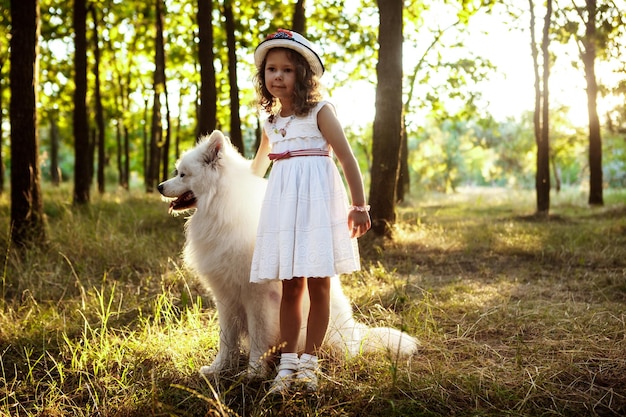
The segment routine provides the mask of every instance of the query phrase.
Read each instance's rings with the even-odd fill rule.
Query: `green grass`
[[[212,416],[223,415],[258,416],[288,415],[309,416],[594,416],[625,415],[626,407],[626,192],[606,191],[604,208],[588,208],[585,195],[572,190],[553,196],[549,219],[534,218],[534,193],[502,190],[467,190],[451,196],[424,195],[399,207],[395,241],[383,241],[368,235],[361,240],[363,271],[341,278],[359,321],[400,327],[421,339],[419,355],[396,363],[383,354],[353,358],[324,357],[321,392],[316,396],[296,394],[284,401],[265,397],[267,383],[248,383],[242,373],[228,374],[218,381],[199,378],[197,368],[210,362],[216,353],[218,329],[212,301],[181,263],[184,218],[172,218],[158,195],[115,193],[94,197],[91,206],[79,210],[71,205],[71,189],[45,189],[49,242],[43,247],[19,254],[9,243],[9,197],[0,196],[0,229],[6,233],[0,244],[2,254],[0,313],[0,415],[23,416]]]

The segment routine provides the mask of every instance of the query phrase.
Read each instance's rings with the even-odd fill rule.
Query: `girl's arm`
[[[270,148],[269,144],[269,140],[264,129],[262,135],[259,147],[255,156],[251,164],[251,169],[254,174],[260,177],[264,177],[271,162],[268,157],[269,152]]]
[[[352,205],[364,207],[366,203],[365,192],[361,172],[355,156],[348,142],[342,127],[331,106],[326,104],[318,113],[318,125],[321,132],[331,147],[340,163],[351,195]],[[368,211],[361,211],[351,210],[348,217],[348,224],[351,229],[353,237],[360,237],[372,226]]]

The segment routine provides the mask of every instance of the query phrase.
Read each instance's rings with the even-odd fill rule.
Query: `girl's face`
[[[265,81],[265,85],[270,94],[280,100],[289,100],[293,97],[296,78],[296,67],[289,58],[286,50],[282,49],[271,49],[266,56],[266,62],[264,71]]]

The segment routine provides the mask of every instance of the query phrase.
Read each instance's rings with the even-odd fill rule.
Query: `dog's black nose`
[[[163,191],[163,183],[160,183],[157,187],[158,190],[162,195]]]

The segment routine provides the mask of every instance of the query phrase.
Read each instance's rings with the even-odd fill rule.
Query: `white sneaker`
[[[305,388],[306,391],[310,393],[317,392],[318,388],[318,380],[319,366],[317,357],[309,354],[303,354],[300,360],[297,374],[296,375],[296,381]]]
[[[298,358],[297,353],[286,353],[281,355],[280,363],[278,369],[278,373],[274,379],[267,394],[273,395],[278,394],[283,395],[287,394],[295,378],[298,367]]]
[[[268,391],[268,394],[273,395],[286,395],[289,391],[295,379],[295,372],[292,373],[285,376],[281,376],[280,374],[276,375]]]

